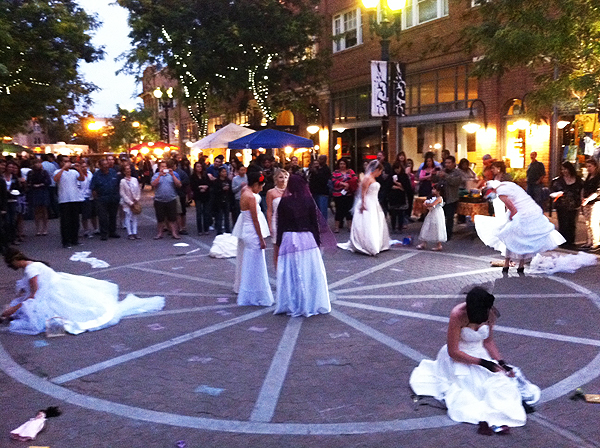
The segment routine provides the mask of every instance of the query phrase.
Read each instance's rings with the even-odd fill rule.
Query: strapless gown
[[[270,306],[274,304],[274,299],[269,280],[264,250],[260,248],[260,240],[255,230],[250,211],[244,209],[239,216],[232,234],[238,238],[238,247],[236,263],[236,277],[233,290],[238,294],[237,304],[241,306]],[[260,196],[255,194],[258,218],[263,238],[269,237],[269,232],[267,222],[260,208]]]
[[[526,413],[521,403],[522,399],[516,378],[511,378],[501,372],[494,373],[481,366],[456,362],[449,355],[445,344],[440,350],[435,361],[423,360],[410,376],[410,386],[417,395],[430,396],[445,402],[449,417],[454,421],[476,424],[485,420],[489,425],[517,427],[526,424]],[[461,329],[459,345],[460,350],[474,357],[493,360],[483,345],[483,341],[489,336],[489,327],[483,324],[477,331],[467,326]]]
[[[378,196],[380,185],[378,182],[373,182],[369,187],[365,196],[365,203],[366,209],[361,212],[362,198],[360,192],[356,196],[353,212],[353,218],[350,238],[349,242],[337,244],[340,248],[354,252],[360,252],[369,255],[375,255],[390,248],[390,240],[388,226],[382,209],[378,200]]]

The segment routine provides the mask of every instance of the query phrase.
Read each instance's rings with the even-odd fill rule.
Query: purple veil
[[[281,245],[282,237],[284,232],[297,232],[308,231],[312,233],[317,244],[325,250],[337,248],[337,242],[325,219],[318,209],[310,191],[306,180],[300,176],[290,176],[287,185],[277,209],[277,244]],[[286,248],[285,253],[309,249],[311,247],[295,247],[293,248]]]

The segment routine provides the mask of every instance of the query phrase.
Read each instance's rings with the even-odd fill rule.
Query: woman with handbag
[[[138,180],[132,176],[131,164],[125,164],[123,170],[124,177],[120,182],[120,200],[125,216],[124,223],[128,233],[129,240],[140,239],[137,233],[138,217],[142,210],[140,201],[141,197],[141,190]]]

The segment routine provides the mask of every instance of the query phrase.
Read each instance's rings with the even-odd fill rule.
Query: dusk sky
[[[142,103],[137,97],[140,87],[135,81],[135,77],[115,74],[122,66],[123,62],[115,62],[115,58],[130,48],[130,41],[128,37],[129,29],[127,23],[128,11],[115,4],[110,0],[78,0],[79,4],[89,13],[96,13],[102,25],[95,33],[93,40],[94,46],[104,46],[106,54],[104,60],[91,64],[82,63],[81,68],[85,80],[96,84],[101,90],[92,95],[94,103],[89,109],[96,117],[108,117],[117,113],[116,104],[129,110]]]

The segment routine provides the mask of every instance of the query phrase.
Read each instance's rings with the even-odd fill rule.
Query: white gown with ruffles
[[[285,313],[294,317],[303,316],[307,317],[318,314],[325,314],[331,311],[326,273],[320,250],[311,232],[284,232],[278,258],[277,277],[277,304],[275,314]]]
[[[260,241],[255,229],[250,210],[243,210],[240,214],[232,233],[238,240],[238,247],[236,265],[236,277],[233,290],[238,294],[237,304],[241,306],[271,306],[275,302],[270,286],[264,250],[260,248]],[[260,198],[259,194],[255,194],[259,225],[263,238],[269,237],[269,229],[265,218],[260,208]]]
[[[507,196],[514,205],[518,212],[509,220],[509,211],[494,217],[479,215],[475,215],[475,225],[478,236],[484,244],[499,251],[505,256],[527,259],[532,258],[535,254],[550,251],[566,241],[544,214],[542,210],[528,194],[519,186],[512,182],[502,182],[496,189],[497,194]]]
[[[447,241],[447,235],[443,207],[444,203],[441,202],[430,209],[423,223],[419,236],[420,241],[430,242],[434,243]],[[438,198],[434,197],[425,201],[425,204],[432,204]]]
[[[353,218],[350,238],[349,242],[337,244],[340,248],[354,252],[360,252],[369,255],[375,255],[390,248],[390,241],[389,232],[385,216],[378,200],[378,196],[380,185],[378,182],[373,182],[369,187],[365,195],[365,210],[361,212],[362,198],[360,192],[357,194],[353,210]]]
[[[118,323],[123,316],[161,310],[165,304],[165,298],[157,296],[148,298],[140,298],[130,294],[123,300],[119,301],[119,286],[110,282],[89,277],[57,272],[41,262],[34,262],[26,266],[23,278],[17,282],[17,289],[25,292],[22,297],[13,301],[11,305],[22,303],[9,327],[11,332],[34,335],[45,331],[47,320],[56,317],[63,319],[65,331],[72,334],[78,334],[88,331],[98,330]],[[36,276],[38,288],[33,299],[24,300],[30,295],[29,281]]]
[[[490,425],[516,427],[525,425],[526,413],[521,403],[522,399],[516,379],[508,377],[503,371],[494,373],[481,366],[456,362],[449,356],[446,344],[440,350],[435,361],[423,360],[410,376],[410,386],[417,395],[430,396],[445,402],[449,417],[454,421],[476,424],[483,420]],[[458,349],[474,357],[493,360],[483,345],[483,341],[489,336],[489,325],[483,325],[477,330],[467,327],[462,327]]]

